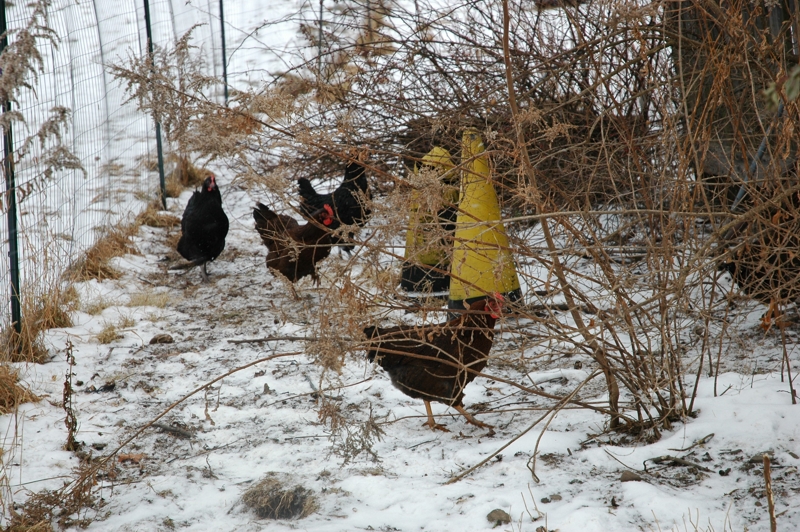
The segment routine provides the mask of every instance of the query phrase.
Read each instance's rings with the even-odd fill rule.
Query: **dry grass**
[[[92,315],[99,315],[107,308],[114,305],[114,302],[103,298],[98,298],[85,303],[81,305],[81,310],[86,313]]]
[[[171,228],[180,225],[181,220],[173,215],[163,211],[159,201],[153,201],[148,204],[146,209],[136,216],[136,224],[159,228]]]
[[[165,292],[159,292],[147,291],[145,292],[139,292],[130,295],[130,299],[127,305],[129,307],[142,307],[147,306],[152,307],[165,308],[171,296]]]
[[[208,170],[194,166],[189,160],[183,157],[177,157],[176,166],[166,179],[165,185],[167,197],[179,197],[182,191],[187,188],[195,188],[201,186],[208,174]]]
[[[4,532],[53,532],[53,528],[49,519],[42,516],[35,518],[29,515],[15,514],[11,524]]]
[[[19,404],[39,400],[39,398],[29,390],[19,385],[18,380],[18,372],[12,367],[5,365],[0,365],[0,414],[6,414],[14,410]]]
[[[133,317],[129,316],[124,316],[119,319],[117,326],[122,329],[131,328],[136,325],[136,321]]]
[[[290,479],[280,477],[275,473],[268,473],[266,477],[246,491],[242,498],[245,505],[255,511],[259,518],[280,519],[293,519],[306,517],[318,509],[318,505],[312,491],[297,485],[291,488],[285,487],[290,484]]]
[[[78,296],[74,288],[70,287],[66,288],[56,287],[43,295],[31,294],[24,294],[22,298],[22,320],[19,334],[14,328],[10,328],[0,333],[0,354],[0,363],[7,361],[14,362],[30,362],[41,363],[47,360],[48,354],[41,342],[41,333],[45,330],[53,328],[71,327],[72,323],[69,312],[77,308]]]
[[[106,323],[104,327],[95,337],[98,342],[102,344],[108,344],[118,339],[121,339],[123,336],[119,333],[117,325],[108,323]]]
[[[128,254],[136,254],[137,252],[131,240],[138,230],[138,224],[126,224],[108,230],[104,236],[100,238],[94,246],[88,250],[84,258],[78,265],[71,276],[74,281],[83,281],[94,279],[101,281],[108,279],[117,279],[121,277],[121,273],[114,269],[110,264],[111,259]]]

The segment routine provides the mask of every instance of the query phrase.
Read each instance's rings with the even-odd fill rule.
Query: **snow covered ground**
[[[135,242],[142,255],[127,255],[114,263],[125,274],[121,280],[79,284],[82,308],[106,307],[100,314],[76,313],[74,327],[48,332],[47,343],[55,357],[50,363],[25,367],[24,380],[43,399],[2,418],[3,462],[16,502],[25,501],[28,491],[59,488],[80,462],[73,454],[62,450],[66,437],[61,399],[67,366],[64,355],[68,341],[74,345],[74,405],[79,423],[78,438],[94,456],[103,455],[191,391],[237,367],[271,355],[287,354],[234,373],[174,407],[158,422],[184,430],[183,434],[151,426],[120,452],[142,457],[137,461],[114,462],[113,472],[99,478],[98,492],[105,499],[87,530],[417,530],[492,530],[486,514],[502,508],[514,520],[498,530],[622,531],[634,530],[704,530],[769,530],[761,454],[772,453],[777,520],[784,531],[800,521],[800,418],[778,373],[758,371],[720,374],[715,398],[713,379],[703,378],[699,386],[699,417],[675,426],[654,444],[611,445],[588,435],[601,432],[604,418],[582,409],[564,409],[550,422],[539,443],[535,483],[527,466],[542,431],[543,423],[514,440],[545,412],[546,402],[499,382],[479,378],[466,389],[466,408],[490,407],[479,419],[496,426],[494,435],[472,426],[442,405],[434,405],[434,415],[452,431],[444,434],[423,428],[424,405],[395,390],[382,370],[373,368],[358,350],[348,355],[340,376],[330,372],[322,382],[324,392],[350,423],[350,442],[347,429],[332,438],[329,426],[320,422],[315,396],[321,372],[313,360],[314,343],[283,341],[235,344],[230,340],[311,335],[325,308],[323,298],[326,287],[339,282],[346,260],[335,251],[322,265],[322,283],[318,288],[306,280],[298,284],[299,301],[264,266],[265,251],[253,229],[251,208],[263,195],[219,178],[231,226],[224,254],[209,267],[212,283],[201,284],[198,272],[168,273],[161,259],[170,251],[165,245],[168,230],[143,227]],[[314,492],[319,508],[303,520],[261,520],[240,502],[243,492],[271,472],[284,473],[294,483]],[[492,355],[525,356],[539,361],[528,376],[548,392],[564,394],[597,369],[590,359],[521,351],[508,332],[496,340]],[[753,319],[742,323],[741,350],[728,353],[731,361],[742,355],[780,356],[778,337],[757,332],[755,305]],[[371,415],[384,434],[358,455],[359,430]],[[490,363],[486,373],[522,382],[519,365]],[[122,337],[105,345],[95,335],[110,323],[119,326]],[[452,477],[501,449],[500,454],[458,482],[446,484]],[[666,455],[678,456],[705,468],[653,463],[651,459]],[[583,400],[604,400],[602,388],[587,388]],[[188,190],[169,206],[179,216],[189,195]],[[174,344],[148,344],[156,334],[171,334]],[[350,270],[355,280],[366,259],[357,256]],[[622,482],[622,472],[635,470],[643,480]],[[113,381],[112,391],[94,391]],[[798,366],[797,350],[790,350],[794,365]],[[508,319],[500,327],[520,327]]]
[[[74,327],[49,331],[45,340],[54,358],[46,364],[21,367],[24,381],[43,401],[22,405],[16,413],[0,417],[3,471],[16,503],[24,503],[30,492],[61,487],[81,464],[75,454],[62,450],[66,439],[62,402],[68,343],[75,358],[73,403],[79,424],[77,438],[94,457],[108,453],[192,391],[234,369],[266,357],[276,357],[231,374],[175,406],[120,451],[134,460],[118,461],[97,480],[103,504],[88,512],[90,531],[167,530],[476,531],[494,528],[486,515],[499,508],[513,519],[496,530],[624,531],[631,530],[769,530],[761,455],[770,451],[779,530],[800,529],[800,406],[793,406],[780,372],[782,354],[778,332],[763,333],[756,324],[763,308],[753,301],[739,308],[742,316],[728,332],[738,342],[725,354],[728,373],[699,381],[696,418],[673,426],[656,444],[613,444],[598,436],[607,420],[591,411],[569,408],[528,431],[552,404],[499,381],[478,379],[466,389],[466,408],[496,427],[494,435],[470,425],[440,404],[433,412],[452,432],[433,432],[421,426],[425,413],[423,403],[404,396],[356,350],[348,354],[340,373],[321,374],[315,358],[326,343],[283,340],[236,343],[253,338],[312,336],[332,311],[325,291],[344,282],[367,283],[359,276],[374,257],[358,253],[352,261],[336,252],[322,264],[320,288],[307,279],[298,284],[299,301],[263,265],[266,252],[253,229],[251,208],[268,198],[216,168],[231,226],[224,254],[209,266],[211,284],[201,284],[198,272],[166,272],[169,230],[142,227],[135,242],[140,253],[115,260],[121,280],[78,284],[82,311],[73,314]],[[589,357],[548,352],[544,347],[526,347],[510,329],[541,333],[534,325],[507,319],[501,323],[487,373],[516,382],[533,381],[552,394],[567,394],[598,368]],[[244,86],[261,84],[294,33],[286,29],[293,24],[263,26],[263,7],[243,3],[241,10],[229,12],[230,72]],[[292,483],[314,491],[318,508],[303,520],[261,520],[241,503],[242,493],[272,472],[285,474]],[[319,386],[349,424],[335,433],[319,419]],[[795,373],[800,364],[797,327],[789,328],[787,344]],[[597,378],[582,391],[583,400],[606,400]],[[118,327],[121,337],[105,345],[96,336],[110,325]],[[362,429],[372,418],[383,434],[366,442]],[[668,454],[698,465],[656,464],[652,459]],[[180,216],[189,194],[168,203],[173,214]],[[488,463],[455,482],[449,480],[498,452]],[[172,336],[174,343],[149,344],[158,333]],[[527,466],[537,446],[536,483]],[[642,480],[621,481],[625,471],[636,471]],[[264,42],[276,53],[261,58]]]

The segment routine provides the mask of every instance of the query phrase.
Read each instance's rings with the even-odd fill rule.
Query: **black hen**
[[[229,221],[222,207],[222,200],[214,175],[211,174],[206,178],[200,191],[195,191],[189,200],[184,211],[181,223],[182,235],[177,245],[177,251],[186,259],[197,265],[202,265],[202,271],[203,280],[207,282],[208,278],[206,263],[215,259],[220,255],[225,246],[225,240],[229,227]]]
[[[370,198],[364,165],[357,161],[353,161],[347,165],[343,182],[336,190],[329,194],[318,194],[308,179],[302,177],[298,180],[301,210],[306,216],[310,216],[325,204],[333,206],[334,219],[328,227],[333,232],[342,225],[356,225],[360,227],[364,226],[371,212],[364,202]],[[345,251],[350,252],[355,247],[348,240],[332,234],[331,243],[340,245]],[[348,231],[347,237],[352,240],[354,233]]]
[[[430,406],[430,401],[437,401],[453,407],[465,417],[469,423],[482,427],[491,427],[474,419],[463,407],[464,388],[485,368],[493,341],[493,329],[501,311],[502,297],[498,294],[491,298],[474,302],[464,314],[446,323],[421,327],[401,326],[384,329],[372,326],[363,329],[367,339],[367,356],[369,360],[377,362],[389,375],[393,384],[406,395],[424,400],[428,418],[425,425],[431,428],[446,431],[444,427],[435,423]]]

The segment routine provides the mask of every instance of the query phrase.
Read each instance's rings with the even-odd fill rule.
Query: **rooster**
[[[389,375],[393,384],[406,395],[424,400],[428,419],[423,425],[435,430],[448,431],[445,427],[434,422],[430,402],[437,401],[453,407],[464,416],[470,424],[491,429],[492,427],[477,420],[464,409],[462,400],[465,388],[487,364],[489,352],[493,344],[494,326],[501,313],[502,296],[496,294],[489,298],[473,302],[468,310],[458,317],[445,323],[420,327],[410,326],[400,326],[388,328],[366,327],[363,331],[367,338],[367,358],[378,363]]]
[[[177,251],[187,260],[196,265],[202,265],[201,273],[204,281],[208,283],[208,276],[206,264],[219,256],[225,247],[225,239],[229,229],[229,221],[222,207],[222,198],[213,173],[209,173],[200,191],[195,191],[189,200],[184,211],[181,223],[182,234],[177,246]]]
[[[357,161],[353,161],[348,164],[345,170],[344,180],[338,188],[329,194],[319,194],[305,177],[298,180],[301,210],[307,217],[326,204],[333,206],[334,218],[329,226],[330,231],[334,231],[342,225],[356,225],[360,227],[364,226],[371,212],[364,202],[370,198],[364,165]],[[340,245],[348,253],[352,251],[354,244],[346,243],[354,237],[353,231],[347,233],[348,240],[336,235],[331,236],[332,243]]]
[[[324,204],[309,216],[310,221],[304,225],[300,225],[295,219],[285,215],[277,214],[259,202],[253,212],[256,229],[268,251],[266,262],[268,268],[280,272],[293,283],[310,274],[317,283],[316,264],[328,256],[331,248],[331,239],[329,228],[333,221],[333,210],[328,204]]]

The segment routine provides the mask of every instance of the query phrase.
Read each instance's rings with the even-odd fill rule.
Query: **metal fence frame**
[[[188,5],[182,0],[122,0],[112,3],[102,1],[46,0],[48,25],[59,38],[54,42],[37,41],[43,64],[39,74],[15,94],[14,111],[25,119],[3,129],[5,196],[0,207],[0,250],[0,329],[19,328],[26,298],[38,298],[60,281],[62,273],[94,245],[105,230],[131,218],[145,207],[148,201],[164,195],[164,158],[159,125],[128,102],[124,89],[108,72],[108,65],[153,51],[153,45],[168,47],[192,26],[201,24],[194,36],[202,45],[208,73],[223,79],[219,103],[227,102],[227,64],[224,39],[223,0],[205,0]],[[63,132],[63,144],[81,161],[83,169],[61,169],[49,175],[45,173],[45,145],[27,142],[47,120],[52,108],[69,108],[69,128]],[[4,51],[28,21],[31,9],[27,4],[2,2],[2,21],[9,29],[0,46]],[[11,112],[13,102],[2,102],[3,114]],[[154,158],[158,160],[157,173],[150,163]]]

